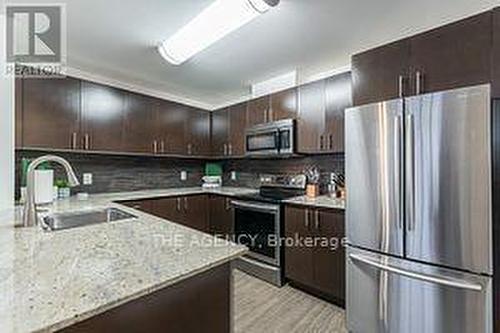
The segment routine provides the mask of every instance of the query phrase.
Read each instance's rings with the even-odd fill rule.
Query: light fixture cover
[[[176,65],[181,64],[196,54],[222,38],[233,31],[239,28],[278,4],[280,0],[216,0],[168,39],[158,46],[159,53],[169,62]]]

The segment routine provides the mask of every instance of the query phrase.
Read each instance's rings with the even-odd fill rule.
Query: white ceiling
[[[305,82],[324,73],[348,65],[351,54],[435,27],[500,5],[500,0],[284,0],[275,8],[197,55],[181,66],[174,66],[165,62],[156,51],[155,44],[168,37],[209,4],[211,0],[91,0],[14,0],[13,3],[67,3],[67,27],[68,65],[85,73],[116,81],[160,95],[171,96],[185,102],[212,109],[218,106],[246,98],[251,84],[297,69],[300,82]]]

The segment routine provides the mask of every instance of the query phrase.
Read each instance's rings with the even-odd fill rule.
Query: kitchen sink
[[[89,225],[113,222],[121,220],[138,218],[136,216],[115,208],[104,208],[104,209],[65,213],[58,213],[52,214],[42,217],[42,224],[44,229],[54,231],[85,226]]]

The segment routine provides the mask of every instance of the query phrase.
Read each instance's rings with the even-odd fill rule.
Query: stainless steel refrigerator
[[[347,323],[349,331],[359,333],[391,332],[398,333],[427,333],[492,332],[492,277],[491,140],[491,101],[489,84],[398,99],[349,109],[345,112],[346,128],[347,234]]]

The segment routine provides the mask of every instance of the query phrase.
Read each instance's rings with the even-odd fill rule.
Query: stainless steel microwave
[[[291,119],[287,119],[270,123],[262,124],[252,127],[246,131],[246,155],[251,156],[287,155],[292,155],[295,151],[295,120]]]

